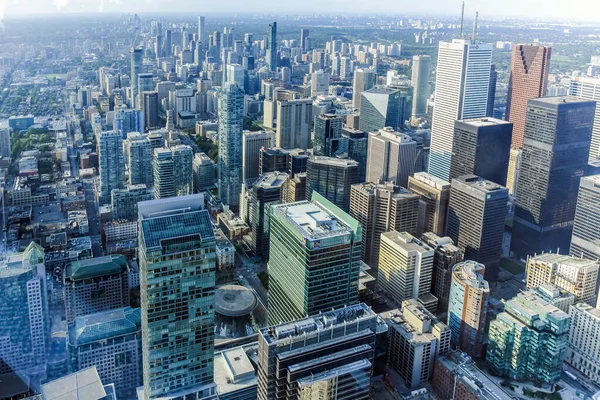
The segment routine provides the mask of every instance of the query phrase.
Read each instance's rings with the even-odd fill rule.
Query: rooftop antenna
[[[476,42],[477,34],[478,14],[478,11],[476,11],[474,24],[473,28],[472,43],[473,44],[477,43]]]
[[[462,5],[461,19],[460,26],[460,37],[458,38],[462,38],[463,36],[463,31],[464,17],[465,1],[463,0]]]

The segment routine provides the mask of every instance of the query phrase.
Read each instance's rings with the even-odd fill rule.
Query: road
[[[250,262],[245,255],[236,252],[236,274],[242,277],[254,290],[265,307],[266,309],[268,297],[267,292],[260,281],[257,276],[259,272],[267,271],[266,265],[262,264],[255,264]]]

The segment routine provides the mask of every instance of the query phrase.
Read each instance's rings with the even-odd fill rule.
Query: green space
[[[30,128],[26,131],[16,132],[11,135],[11,155],[13,159],[16,159],[23,150],[30,150],[41,144],[52,141],[52,139],[48,133],[47,129]]]
[[[215,162],[217,162],[218,154],[218,145],[214,144],[211,140],[203,136],[196,135],[195,142],[198,147],[210,158]]]
[[[516,275],[523,274],[525,271],[525,267],[513,260],[508,258],[501,258],[500,263],[501,268],[502,268],[514,275]]]

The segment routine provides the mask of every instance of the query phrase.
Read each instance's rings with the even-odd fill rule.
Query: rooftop
[[[127,259],[122,255],[113,254],[108,256],[99,257],[75,261],[68,265],[65,271],[65,277],[71,278],[73,280],[80,280],[109,275],[112,274],[119,273],[127,268]]]
[[[225,285],[216,289],[215,294],[215,311],[222,315],[233,317],[246,315],[252,312],[257,305],[257,300],[256,296],[252,290],[240,285]]]
[[[272,207],[273,212],[281,213],[285,215],[286,219],[296,227],[304,237],[309,239],[348,234],[352,232],[352,229],[342,221],[337,218],[328,210],[316,202],[306,201],[277,205]]]
[[[115,309],[93,314],[76,317],[74,323],[68,327],[68,341],[69,345],[78,346],[97,341],[104,340],[140,331],[141,327],[141,313],[140,308],[125,307],[121,309]]]
[[[254,182],[253,187],[258,188],[277,188],[282,186],[286,182],[289,177],[288,173],[280,172],[268,172],[263,174]]]
[[[458,280],[463,282],[467,285],[476,289],[489,290],[489,285],[487,281],[483,278],[483,273],[485,269],[484,265],[471,260],[467,260],[456,264],[453,268],[453,276]]]
[[[483,118],[476,118],[460,120],[456,121],[459,122],[477,127],[483,127],[501,125],[505,125],[512,124],[511,122],[490,117],[485,117]]]
[[[444,189],[450,189],[450,182],[444,180],[426,172],[417,172],[411,177],[418,181],[426,184],[435,188],[439,190]]]
[[[360,165],[357,161],[349,159],[342,159],[334,157],[320,156],[315,156],[310,160],[312,163],[327,164],[340,167],[357,167]]]
[[[381,240],[384,241],[384,240],[392,243],[396,246],[401,248],[407,252],[425,253],[429,253],[433,254],[433,249],[407,232],[390,231],[381,234]]]
[[[464,175],[453,179],[452,184],[456,183],[466,185],[471,188],[484,193],[506,191],[507,195],[509,190],[505,187],[483,178],[476,175]]]
[[[107,393],[101,381],[95,366],[93,366],[42,385],[41,390],[42,397],[46,400],[98,400],[106,398]]]

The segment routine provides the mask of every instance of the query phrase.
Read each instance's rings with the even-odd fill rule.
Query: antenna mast
[[[459,38],[461,38],[463,37],[463,33],[464,15],[465,5],[465,1],[463,0],[462,5],[461,19],[460,26],[460,34]]]
[[[472,44],[474,44],[476,43],[477,33],[478,15],[478,10],[475,15],[475,19],[473,29]]]

